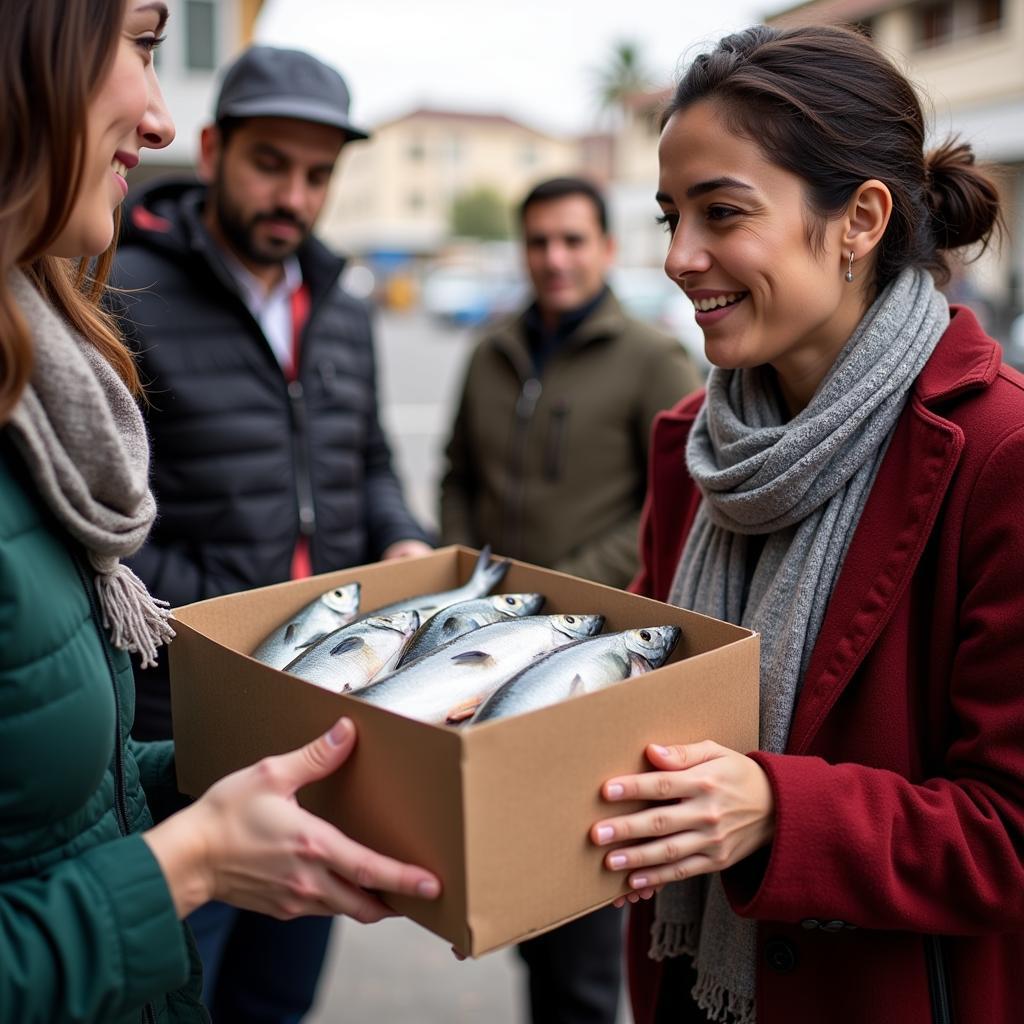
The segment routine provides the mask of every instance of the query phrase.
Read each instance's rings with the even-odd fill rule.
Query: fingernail
[[[651,747],[659,756],[666,757],[670,755],[669,749],[663,746],[657,745],[656,744]]]
[[[643,876],[637,876],[630,879],[629,882],[632,888],[637,889],[645,888],[648,884],[647,878]]]
[[[417,889],[418,895],[425,898],[436,898],[440,892],[440,888],[439,883],[435,880],[429,879],[418,882]]]
[[[615,799],[621,797],[624,793],[624,786],[620,784],[609,784],[606,789],[607,797],[610,799]]]
[[[609,857],[607,862],[609,867],[612,869],[617,869],[625,867],[627,863],[627,856],[620,854],[614,854]]]
[[[597,836],[598,842],[602,843],[610,841],[614,836],[614,829],[610,826],[600,826],[597,831]]]
[[[352,728],[351,720],[347,718],[340,718],[326,735],[327,743],[334,747],[340,746],[348,737]]]

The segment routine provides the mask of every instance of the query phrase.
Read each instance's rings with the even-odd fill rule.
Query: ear
[[[206,184],[211,184],[214,180],[221,153],[221,135],[216,125],[212,124],[205,127],[201,130],[199,155],[197,163],[197,173],[201,181]]]
[[[855,190],[848,204],[842,240],[841,258],[847,258],[852,250],[856,260],[864,261],[874,250],[880,241],[889,222],[892,211],[892,196],[887,186],[876,178],[864,182]]]

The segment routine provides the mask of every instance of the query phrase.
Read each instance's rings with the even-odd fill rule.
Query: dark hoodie
[[[126,333],[136,352],[150,405],[145,409],[152,441],[152,481],[158,504],[158,519],[147,544],[130,563],[153,593],[174,605],[287,580],[299,532],[307,537],[313,572],[323,572],[374,560],[394,540],[426,537],[406,507],[378,417],[374,354],[368,309],[336,284],[343,262],[312,238],[298,252],[310,313],[301,334],[296,380],[288,381],[201,219],[205,189],[192,181],[163,181],[139,191],[128,203],[113,279],[126,309]],[[169,734],[165,678],[141,672],[137,735]]]

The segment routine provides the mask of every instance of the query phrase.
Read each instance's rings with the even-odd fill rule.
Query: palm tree
[[[613,44],[607,64],[603,67],[595,69],[598,99],[601,110],[609,112],[620,123],[627,118],[629,99],[637,94],[647,92],[651,87],[652,77],[647,69],[640,44],[633,40],[622,39]]]

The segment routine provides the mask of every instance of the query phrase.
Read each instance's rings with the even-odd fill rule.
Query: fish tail
[[[491,545],[485,545],[481,551],[471,579],[479,585],[481,593],[490,593],[502,580],[507,572],[509,565],[508,560],[500,560],[490,565],[491,553]]]

